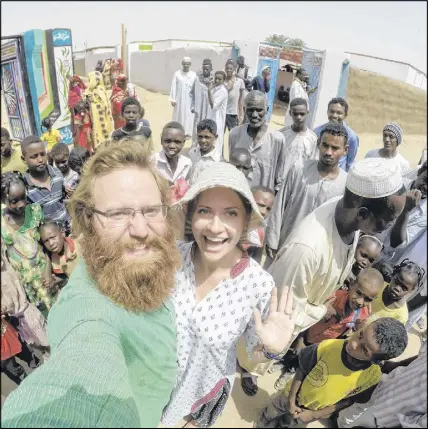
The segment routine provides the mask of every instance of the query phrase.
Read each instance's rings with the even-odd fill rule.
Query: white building
[[[351,66],[359,69],[375,73],[398,80],[424,90],[427,91],[427,74],[418,69],[410,64],[398,61],[386,59],[369,55],[346,52],[348,56]]]

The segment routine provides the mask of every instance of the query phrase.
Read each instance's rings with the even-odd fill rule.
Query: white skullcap
[[[183,56],[182,62],[187,61],[187,62],[191,62],[191,58],[189,56],[185,56],[184,58]]]
[[[379,198],[392,195],[399,191],[403,186],[403,182],[400,169],[397,164],[387,159],[381,158],[366,158],[353,164],[350,169],[347,177],[346,188],[357,196],[368,198]]]

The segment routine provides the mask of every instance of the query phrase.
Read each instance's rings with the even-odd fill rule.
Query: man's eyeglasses
[[[94,208],[91,209],[92,212],[99,214],[107,218],[107,222],[109,226],[113,227],[117,227],[126,226],[132,221],[136,213],[142,213],[147,222],[152,223],[162,221],[166,216],[168,212],[169,206],[163,205],[156,205],[154,206],[148,206],[141,209],[125,208],[108,210],[107,212],[100,211]]]

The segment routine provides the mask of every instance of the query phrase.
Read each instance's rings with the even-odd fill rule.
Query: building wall
[[[89,72],[94,71],[97,63],[100,59],[103,63],[107,59],[112,58],[116,59],[121,57],[121,45],[118,45],[114,47],[103,48],[99,48],[87,51],[86,50],[85,65],[85,73],[87,76]]]
[[[407,83],[416,87],[422,89],[426,91],[427,89],[427,77],[421,72],[410,66],[408,68],[408,73],[407,77],[406,82]]]
[[[208,47],[204,48],[198,47],[182,48],[172,48],[161,51],[135,51],[130,54],[131,60],[130,77],[130,81],[134,84],[141,86],[146,89],[165,94],[169,94],[172,80],[174,73],[181,68],[181,61],[184,56],[190,56],[192,60],[192,65],[191,69],[197,72],[200,70],[203,59],[208,58],[212,60],[214,70],[223,70],[226,62],[231,56],[232,48]]]
[[[426,76],[409,65],[407,64],[390,61],[386,59],[377,58],[353,53],[349,53],[348,56],[350,60],[350,65],[361,70],[372,72],[401,81],[426,90]]]

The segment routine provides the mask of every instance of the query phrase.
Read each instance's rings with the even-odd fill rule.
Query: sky
[[[327,48],[376,56],[409,63],[425,72],[427,71],[427,1],[351,2],[271,2],[267,1],[221,2],[215,1],[181,2],[151,1],[128,2],[105,1],[99,2],[49,2],[1,1],[1,32],[3,37],[32,29],[71,28],[74,50],[99,46],[121,44],[121,23],[126,25],[128,42],[170,39],[210,40],[228,42],[245,39],[262,41],[269,35],[275,33],[305,40],[308,47],[323,50]]]

